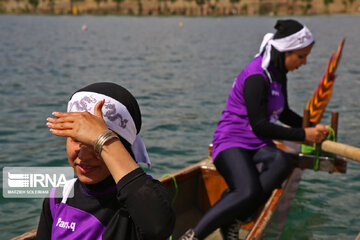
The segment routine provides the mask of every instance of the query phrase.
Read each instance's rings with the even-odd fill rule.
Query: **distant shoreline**
[[[306,1],[288,0],[21,0],[4,0],[0,2],[0,14],[39,14],[62,15],[112,15],[135,16],[235,16],[283,16],[324,15],[360,15],[360,0],[334,0],[330,3],[326,5],[324,0],[310,0]]]

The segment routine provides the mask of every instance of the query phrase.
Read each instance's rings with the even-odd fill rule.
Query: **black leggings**
[[[216,229],[229,224],[235,219],[245,220],[253,214],[267,199],[275,188],[280,187],[282,183],[290,173],[292,168],[290,159],[288,155],[274,146],[266,146],[257,150],[249,150],[241,148],[234,148],[228,149],[220,153],[216,158],[214,162],[217,169],[224,178],[229,187],[230,192],[221,198],[202,218],[194,229],[196,235],[199,239],[203,239]]]

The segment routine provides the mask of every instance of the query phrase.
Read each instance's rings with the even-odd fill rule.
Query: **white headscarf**
[[[79,91],[81,92],[76,92],[68,103],[67,112],[82,112],[87,111],[94,114],[94,108],[97,102],[106,99],[102,110],[103,117],[109,129],[113,130],[131,144],[133,153],[134,153],[136,161],[146,163],[150,169],[151,164],[145,145],[141,137],[137,134],[137,130],[135,124],[131,115],[125,106],[120,102],[113,98],[103,94],[93,92],[83,91]]]
[[[267,33],[264,37],[260,47],[259,52],[255,57],[259,56],[263,53],[262,65],[261,65],[264,70],[271,81],[271,77],[267,69],[270,63],[271,53],[272,46],[273,47],[280,52],[284,52],[289,51],[301,49],[306,47],[313,43],[314,39],[312,34],[308,28],[305,25],[301,30],[297,32],[286,37],[277,39],[273,39],[274,35],[273,33]]]

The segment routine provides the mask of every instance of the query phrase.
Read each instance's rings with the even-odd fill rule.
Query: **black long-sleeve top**
[[[159,239],[165,239],[171,235],[175,222],[175,215],[171,206],[170,198],[167,190],[158,180],[151,179],[140,167],[125,176],[116,184],[111,176],[99,183],[91,185],[82,184],[79,180],[74,183],[74,197],[67,200],[66,204],[70,206],[89,213],[97,218],[107,228],[103,234],[102,239],[136,240],[143,239],[149,239],[154,240]],[[51,235],[53,220],[50,208],[49,198],[45,198],[43,203],[43,207],[38,227],[36,239],[51,239]],[[116,190],[106,194],[97,195],[98,191],[102,191],[106,188],[109,189],[112,185]],[[61,203],[61,198],[56,198],[55,203]]]

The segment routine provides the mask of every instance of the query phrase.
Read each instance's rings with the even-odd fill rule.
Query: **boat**
[[[272,234],[276,234],[279,238],[303,172],[306,169],[312,169],[316,171],[326,171],[330,173],[346,173],[346,158],[335,155],[322,156],[303,153],[302,146],[310,145],[312,143],[305,143],[302,145],[298,143],[282,141],[275,141],[276,146],[290,155],[293,162],[293,169],[291,173],[279,189],[275,189],[267,201],[250,221],[240,227],[238,235],[238,239],[257,240],[262,238],[271,224],[275,226]],[[209,146],[209,155],[207,159],[183,169],[161,179],[160,180],[169,190],[173,198],[173,205],[177,218],[175,228],[172,235],[173,239],[177,239],[190,228],[194,227],[207,210],[218,201],[223,193],[228,187],[225,181],[216,169],[213,163],[211,155],[211,146]],[[326,70],[323,76],[308,103],[303,116],[303,127],[308,127],[311,123],[319,123],[331,96],[332,91],[335,78],[335,71],[338,65],[341,55],[345,40],[346,39],[342,39],[336,52],[332,52],[328,62]],[[331,116],[331,126],[334,131],[334,140],[336,140],[338,123],[338,112],[333,112]],[[209,240],[221,240],[222,237],[218,229],[205,239]]]
[[[303,172],[304,170],[309,169],[320,171],[326,171],[330,173],[346,173],[347,163],[345,157],[334,155],[328,155],[322,156],[302,153],[301,148],[301,144],[287,141],[275,141],[276,146],[290,155],[293,163],[293,169],[291,173],[282,185],[282,187],[274,190],[265,204],[260,208],[255,216],[248,222],[240,226],[238,238],[242,240],[257,240],[263,237],[270,225],[274,226],[275,234],[280,235]],[[216,169],[213,163],[211,153],[211,145],[209,145],[209,155],[206,159],[170,174],[168,174],[159,179],[169,191],[173,200],[172,204],[177,218],[174,231],[170,239],[178,239],[188,229],[195,226],[207,210],[219,200],[224,191],[228,188],[226,182]],[[343,39],[340,44],[336,53],[332,53],[327,64],[327,68],[320,82],[313,95],[310,99],[304,112],[303,123],[303,127],[309,126],[309,122],[319,122],[330,98],[335,78],[330,76],[334,74],[340,58],[345,39]],[[36,236],[36,229],[35,229],[11,240],[33,240]],[[332,112],[331,125],[337,137],[338,113]],[[208,240],[222,240],[219,228],[206,238]],[[358,152],[356,160],[360,162],[360,149],[354,149]],[[351,154],[345,154],[349,159]]]
[[[226,182],[216,169],[213,163],[211,155],[211,144],[209,147],[209,156],[205,159],[199,162],[165,176],[159,179],[168,189],[173,200],[173,207],[177,217],[175,228],[173,232],[172,239],[177,239],[188,229],[196,224],[208,209],[220,198],[222,194],[227,188]],[[301,179],[302,173],[305,169],[313,169],[315,158],[313,155],[308,155],[300,153],[300,145],[292,142],[276,142],[277,147],[289,153],[294,164],[294,169],[279,189],[275,189],[265,205],[261,208],[256,216],[249,222],[241,226],[239,232],[239,239],[256,240],[262,237],[270,223],[277,225],[277,229],[280,234],[284,224],[298,185]],[[319,170],[331,173],[346,173],[347,162],[345,158],[341,157],[337,157],[319,156]],[[36,233],[36,229],[35,229],[11,240],[31,240],[35,239]],[[222,240],[219,230],[217,230],[209,236],[206,240]]]
[[[216,169],[213,163],[211,155],[211,146],[209,146],[209,154],[208,158],[161,178],[160,181],[166,186],[173,198],[173,205],[177,218],[175,228],[172,235],[173,239],[177,239],[189,228],[194,227],[207,210],[219,200],[224,191],[228,188],[226,182]],[[285,223],[287,214],[289,210],[294,197],[304,169],[313,169],[316,160],[314,155],[301,154],[300,149],[300,145],[288,142],[276,142],[277,147],[283,150],[289,154],[294,164],[292,172],[279,189],[275,189],[265,205],[260,209],[255,217],[249,222],[241,226],[239,230],[239,239],[254,240],[261,239],[265,233],[270,224],[274,225],[278,235],[280,234]],[[335,157],[319,156],[319,171],[326,171],[330,173],[346,173],[347,163],[345,158],[337,156]],[[218,229],[205,239],[209,240],[223,240]]]

